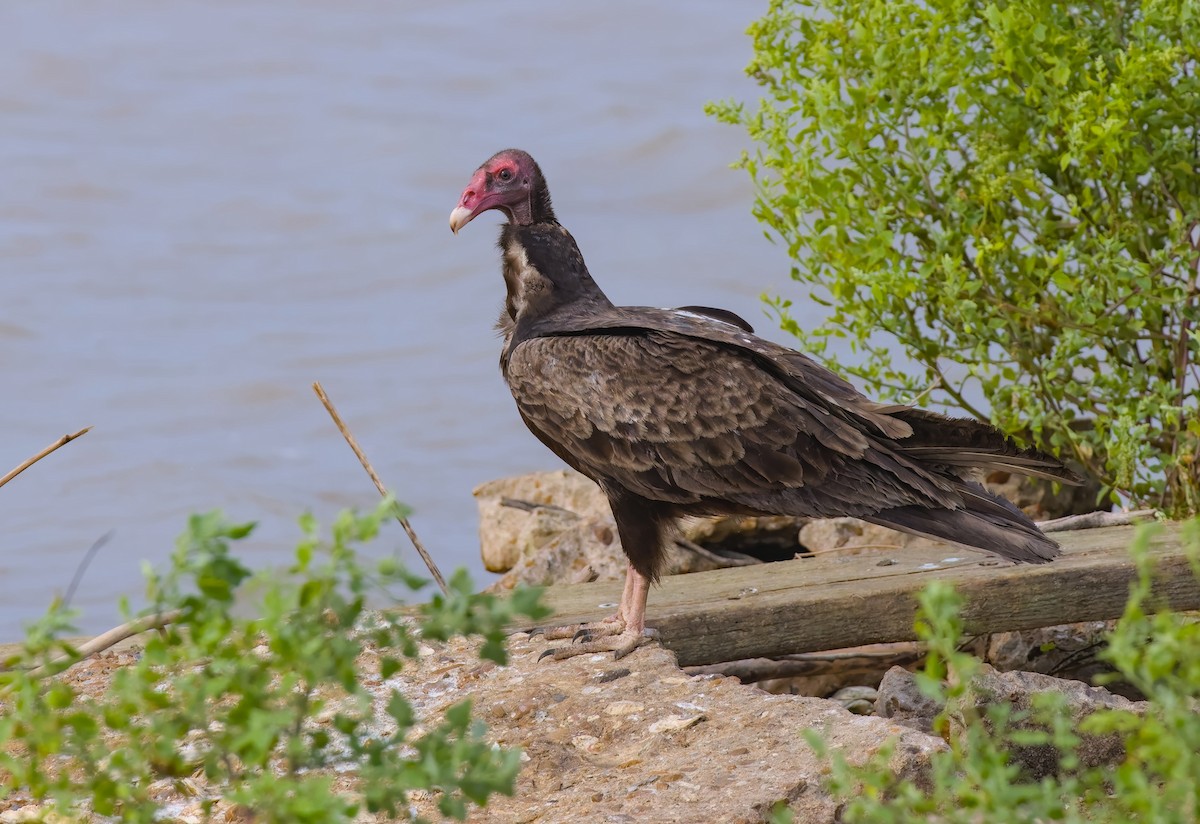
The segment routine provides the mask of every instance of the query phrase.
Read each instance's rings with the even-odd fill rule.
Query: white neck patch
[[[545,277],[530,264],[525,248],[518,242],[511,240],[503,251],[504,267],[504,275],[508,292],[509,309],[514,318],[526,310],[533,295],[546,289],[547,283]]]

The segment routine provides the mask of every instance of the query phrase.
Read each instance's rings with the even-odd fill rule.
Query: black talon
[[[543,627],[535,627],[530,630],[528,634],[530,638],[540,635],[544,635],[547,629]]]
[[[549,656],[553,656],[557,653],[557,649],[551,648],[542,652],[539,656],[537,660],[539,662],[545,658]]]
[[[572,639],[572,644],[582,640],[585,643],[590,642],[592,639],[591,631],[586,628],[580,628],[574,635]]]

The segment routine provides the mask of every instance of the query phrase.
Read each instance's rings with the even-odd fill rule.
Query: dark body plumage
[[[612,506],[623,547],[637,573],[653,581],[661,570],[670,530],[679,516],[711,514],[853,516],[894,528],[981,549],[1020,562],[1043,562],[1057,555],[1057,546],[1015,507],[967,479],[969,471],[1000,469],[1073,481],[1073,476],[1052,456],[1018,448],[990,426],[907,407],[874,403],[839,377],[802,354],[754,336],[739,317],[697,307],[681,310],[614,306],[592,279],[572,236],[555,219],[540,171],[528,155],[509,149],[482,166],[473,184],[499,159],[507,159],[530,176],[530,199],[510,214],[500,236],[508,296],[500,324],[506,334],[500,364],[525,424],[554,454],[601,485]]]
[[[989,427],[909,408],[875,405],[840,378],[799,353],[691,312],[612,305],[589,275],[572,237],[561,226],[508,226],[500,240],[506,250],[522,249],[531,268],[546,275],[533,304],[516,314],[500,363],[523,419],[535,435],[569,465],[600,483],[616,509],[631,508],[658,527],[680,515],[717,514],[851,516],[984,549],[1019,561],[1040,562],[1056,555],[1055,545],[1013,507],[957,474],[970,467],[1061,472],[1055,460],[1016,449]],[[663,555],[663,541],[622,541],[639,573],[655,578]],[[507,264],[509,282],[528,280],[515,265]]]

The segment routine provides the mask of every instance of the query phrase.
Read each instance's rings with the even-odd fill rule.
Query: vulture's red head
[[[546,185],[539,167],[528,153],[517,149],[506,149],[494,155],[477,169],[450,216],[450,228],[455,233],[481,213],[493,209],[504,211],[510,223],[517,225],[531,225],[537,223],[556,223]]]

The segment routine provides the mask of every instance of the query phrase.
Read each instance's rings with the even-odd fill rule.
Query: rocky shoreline
[[[643,647],[619,662],[602,653],[555,662],[538,660],[547,642],[520,632],[509,639],[510,662],[503,667],[479,660],[476,640],[421,644],[419,658],[390,679],[378,678],[378,653],[370,650],[359,659],[364,681],[377,697],[380,729],[388,724],[384,705],[389,689],[398,687],[411,701],[422,723],[432,723],[452,704],[469,697],[496,745],[523,748],[523,764],[513,797],[494,796],[487,808],[472,810],[468,821],[484,823],[599,822],[650,824],[673,822],[763,822],[777,802],[785,802],[800,822],[837,822],[839,802],[822,787],[829,764],[806,743],[805,732],[813,729],[854,764],[870,757],[889,741],[897,742],[890,766],[898,774],[920,779],[932,754],[948,745],[928,728],[938,708],[920,696],[909,672],[896,667],[885,676],[871,716],[854,715],[836,701],[799,695],[772,694],[724,676],[689,676],[678,668],[671,652],[656,646]],[[1100,707],[1139,708],[1135,703],[1082,683],[1027,673],[1001,673],[987,666],[975,691],[979,696],[1000,695],[1017,705],[1028,705],[1035,693],[1051,689],[1065,696],[1075,722]],[[163,782],[155,790],[174,822],[200,824],[204,798],[220,798],[222,788],[209,786],[199,777]],[[86,661],[62,676],[82,694],[103,692],[113,672],[133,660],[137,648],[126,648]],[[1080,750],[1085,763],[1105,763],[1121,757],[1111,741],[1097,737]],[[0,822],[41,821],[39,808],[10,797]],[[218,801],[215,821],[252,822],[252,812]],[[420,791],[411,797],[413,812],[437,820],[436,797]],[[353,793],[353,776],[330,770],[340,788]],[[1046,771],[1045,755],[1031,752],[1030,767]],[[364,813],[358,820],[378,823],[388,819]],[[332,718],[335,703],[323,715]]]
[[[524,750],[514,797],[494,797],[488,807],[471,811],[471,822],[763,822],[781,801],[801,822],[837,822],[840,803],[823,786],[830,764],[806,742],[810,729],[854,764],[895,743],[890,766],[896,774],[920,780],[928,774],[930,757],[962,731],[952,720],[943,737],[930,731],[939,708],[921,695],[909,670],[920,658],[910,645],[878,645],[816,657],[858,663],[808,675],[768,679],[680,669],[672,652],[652,644],[617,662],[609,654],[583,655],[563,661],[539,660],[548,642],[521,631],[508,639],[509,663],[503,667],[478,659],[479,642],[463,639],[421,644],[419,657],[389,679],[379,677],[379,651],[369,649],[359,660],[361,678],[377,699],[377,722],[386,734],[386,696],[396,687],[410,699],[421,724],[433,724],[450,705],[469,697],[495,744]],[[624,563],[605,504],[586,480],[567,473],[549,473],[485,485],[479,491],[484,551],[490,565],[508,563],[509,571],[492,589],[501,592],[520,582],[593,580],[623,575]],[[1073,724],[1100,708],[1140,709],[1136,703],[1086,683],[1106,622],[974,638],[973,651],[988,662],[972,689],[980,702],[1001,700],[1028,707],[1037,693],[1051,690],[1064,698]],[[823,541],[827,551],[859,552],[884,542],[908,541],[846,520],[801,523],[783,519],[735,519],[689,524],[672,559],[673,573],[758,561],[752,544],[762,535],[773,553],[793,539],[802,552]],[[207,785],[199,775],[154,786],[171,822],[203,822],[203,801],[216,798],[215,820],[252,822],[254,812],[220,801],[223,788]],[[137,646],[124,646],[83,662],[62,675],[82,695],[101,695],[115,672],[135,659]],[[1116,763],[1122,757],[1119,740],[1085,737],[1079,755],[1085,765]],[[0,822],[51,821],[40,806],[14,796],[0,803]],[[1032,750],[1019,756],[1033,775],[1049,774],[1058,765],[1043,752]],[[411,795],[412,813],[437,819],[436,795],[420,791]],[[338,789],[354,793],[354,775],[329,769]],[[316,723],[330,723],[337,708],[335,698]],[[363,823],[388,820],[363,812]],[[1070,674],[1082,680],[1065,680],[1044,673]],[[903,667],[890,664],[901,648]]]

